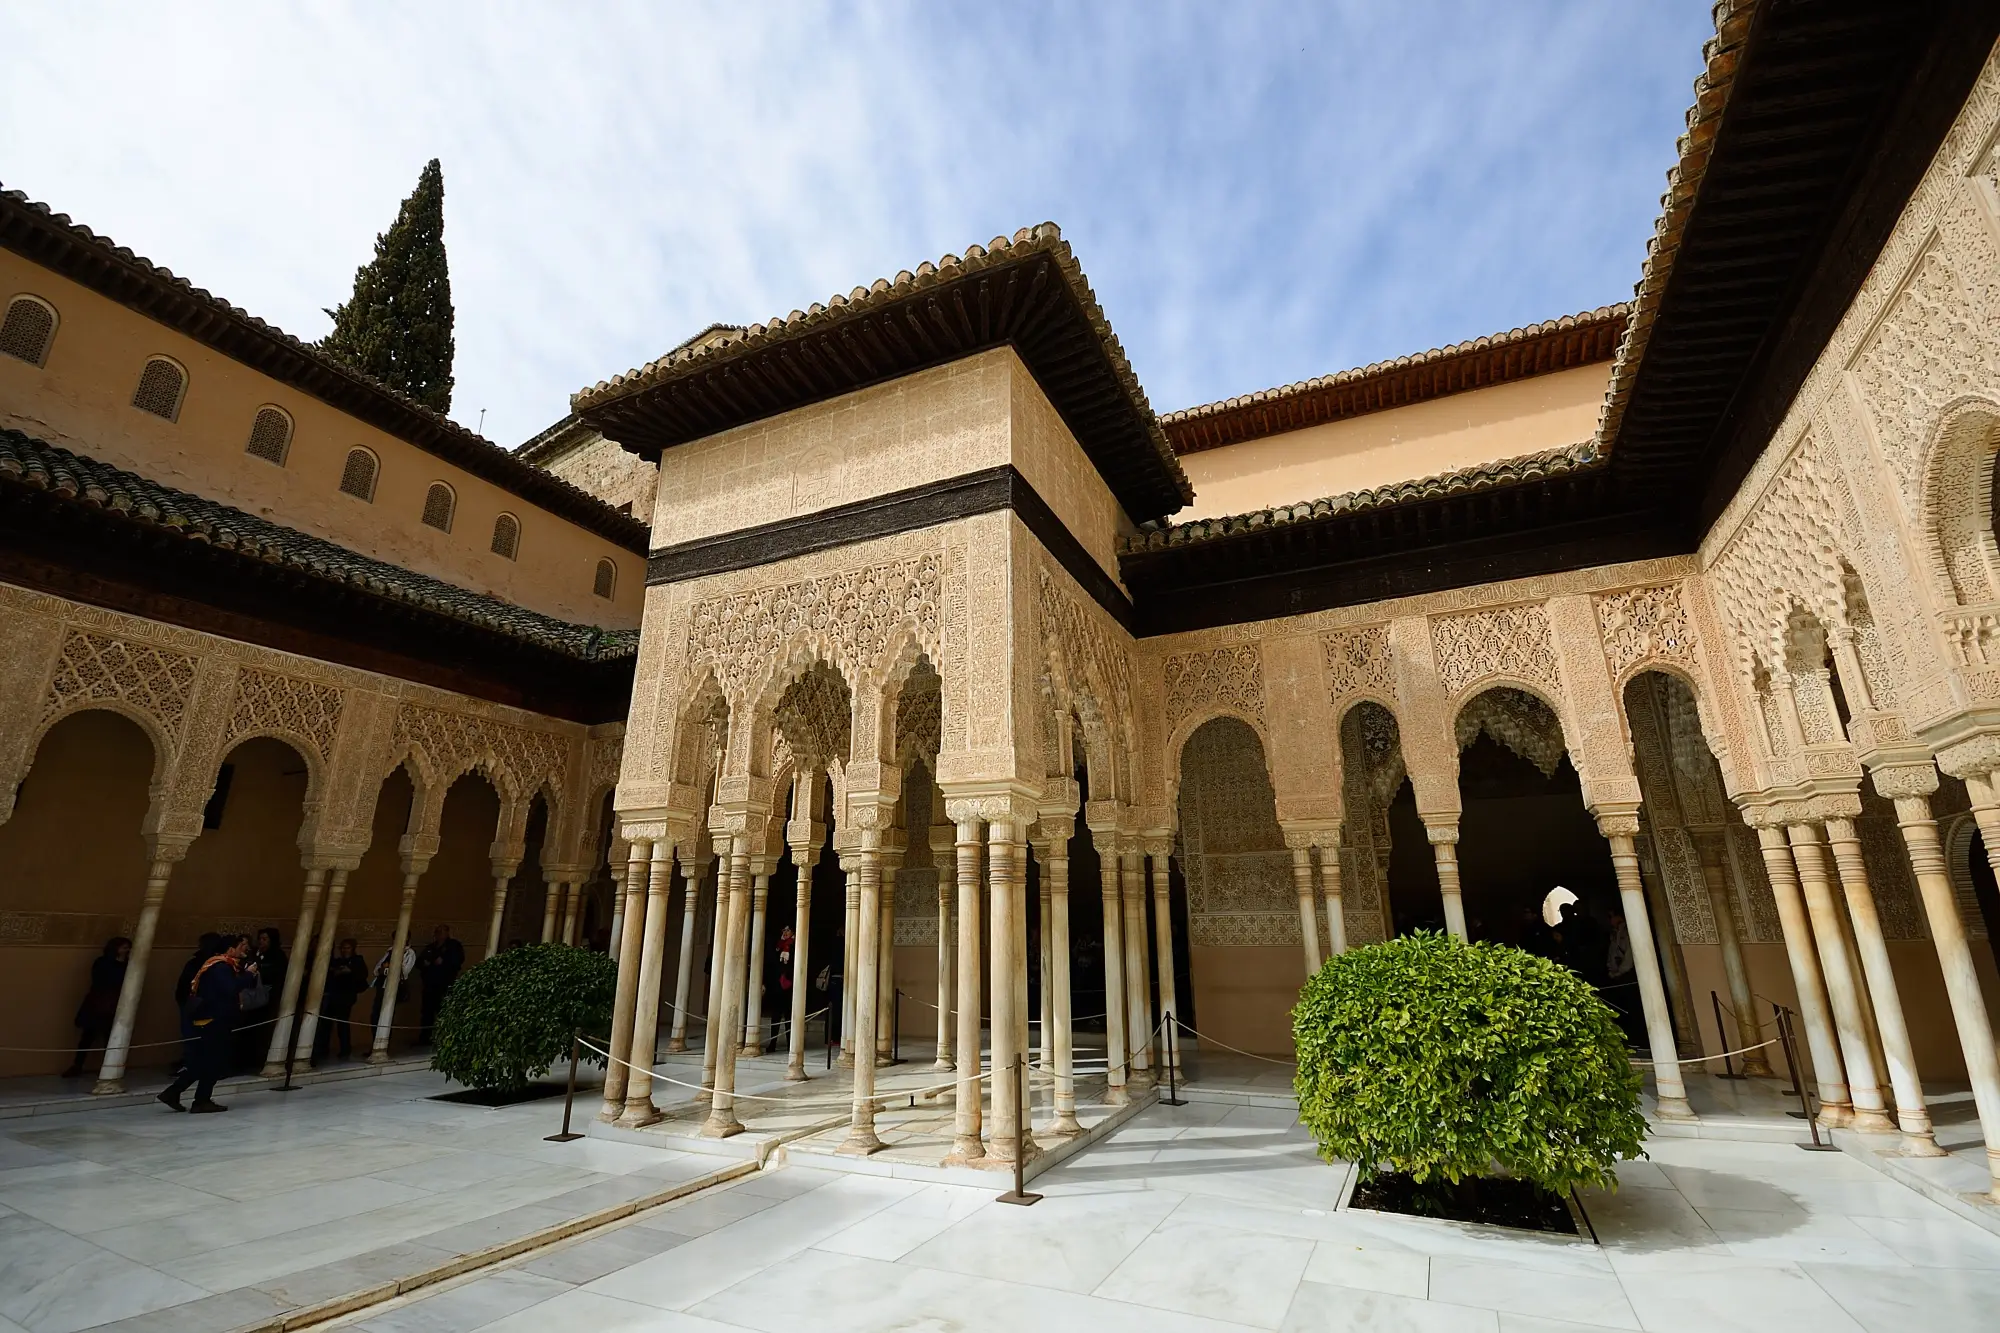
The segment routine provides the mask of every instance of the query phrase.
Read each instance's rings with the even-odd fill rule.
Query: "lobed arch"
[[[1555,738],[1562,746],[1545,768],[1541,759],[1523,750],[1517,740],[1494,731],[1490,723],[1481,728],[1497,743],[1532,763],[1546,775],[1553,772],[1566,753],[1581,780],[1588,782],[1587,761],[1573,738],[1573,729],[1564,722],[1562,708],[1548,698],[1547,691],[1524,682],[1496,677],[1487,679],[1487,683],[1458,702],[1452,714],[1452,740],[1454,758],[1471,742],[1461,740],[1460,729],[1468,713],[1487,696],[1510,690],[1526,696],[1547,710],[1556,727]]]
[[[1950,401],[1939,414],[1938,425],[1926,445],[1920,485],[1918,522],[1922,549],[1933,587],[1945,606],[1963,606],[2000,600],[2000,543],[1995,536],[1995,466],[2000,457],[2000,401],[1983,394],[1967,394]]]
[[[290,748],[307,767],[307,785],[303,800],[309,816],[318,809],[323,800],[327,770],[327,765],[314,742],[303,735],[286,728],[263,725],[249,728],[228,737],[223,743],[212,770],[212,776],[218,776],[222,765],[236,748],[250,741],[261,739],[273,740]],[[307,850],[306,844],[302,841],[302,850]]]
[[[1676,679],[1687,688],[1695,703],[1698,723],[1705,743],[1725,774],[1730,773],[1729,750],[1714,694],[1699,670],[1684,660],[1648,654],[1613,676],[1612,689],[1623,741],[1628,755],[1632,752],[1633,736],[1627,702],[1629,686],[1643,674],[1654,672]]]
[[[121,698],[81,698],[50,711],[26,734],[19,771],[25,774],[50,730],[67,718],[86,711],[104,711],[119,715],[139,726],[151,745],[154,758],[152,774],[149,785],[156,806],[164,794],[181,748],[172,737],[165,723],[156,715]]]

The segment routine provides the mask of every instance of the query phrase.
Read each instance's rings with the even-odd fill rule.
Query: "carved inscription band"
[[[1059,563],[1105,611],[1129,630],[1133,620],[1131,602],[1016,468],[1003,465],[765,525],[657,549],[648,558],[648,585],[672,583],[771,564],[800,556],[1004,510],[1013,511]]]

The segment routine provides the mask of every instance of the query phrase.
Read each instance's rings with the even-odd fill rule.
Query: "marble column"
[[[1993,1030],[1929,805],[1928,793],[1913,782],[1891,785],[1882,771],[1873,775],[1878,792],[1892,796],[1926,912],[1972,1088],[1984,1143],[1991,1186],[1988,1197],[2000,1203],[2000,1056],[1996,1056]],[[1934,789],[1935,776],[1929,776],[1929,789]]]
[[[704,1137],[731,1137],[744,1129],[733,1107],[738,1048],[735,1036],[744,1014],[745,956],[750,928],[750,858],[748,834],[736,833],[731,836],[726,866],[727,898],[726,927],[722,934],[723,950],[714,967],[725,977],[720,1010],[712,1024],[719,1036],[709,1113],[700,1130]]]
[[[1053,1119],[1046,1132],[1058,1135],[1075,1135],[1082,1129],[1075,1115],[1070,953],[1068,833],[1059,827],[1049,841],[1049,852],[1042,867],[1049,898],[1047,955],[1053,968],[1043,984],[1054,993],[1050,1011],[1054,1081],[1052,1100]]]
[[[507,879],[496,877],[484,957],[494,957],[500,950],[510,875]]]
[[[602,1105],[597,1117],[606,1123],[616,1120],[623,1111],[629,1077],[624,1061],[630,1061],[639,975],[642,968],[646,892],[652,845],[650,839],[634,838],[629,842],[629,861],[623,884],[624,895],[619,914],[619,929],[613,937],[617,966],[612,1023]]]
[[[675,1054],[688,1050],[687,1036],[692,966],[694,960],[696,928],[700,897],[710,862],[706,857],[683,861],[680,868],[685,888],[672,1022],[667,1050]]]
[[[1151,881],[1154,915],[1155,952],[1162,1035],[1160,1066],[1165,1069],[1170,1062],[1177,1072],[1181,1066],[1180,1034],[1177,1025],[1177,998],[1170,886],[1170,857],[1173,844],[1169,839],[1149,840],[1145,847],[1151,863]],[[1165,1041],[1165,1030],[1174,1029],[1174,1039]]]
[[[281,989],[277,1014],[269,1044],[266,1063],[261,1071],[263,1077],[282,1076],[287,1053],[291,1050],[292,1025],[305,968],[297,966],[287,968]],[[298,923],[292,935],[294,958],[300,960],[310,943],[327,872],[325,867],[307,867]]]
[[[860,932],[860,889],[857,869],[853,862],[851,853],[841,853],[841,863],[845,879],[845,896],[841,998],[842,1009],[840,1050],[836,1061],[840,1067],[851,1067],[854,1057],[854,1038],[860,965],[857,949]]]
[[[1285,840],[1294,844],[1290,848],[1302,935],[1306,978],[1316,976],[1322,963],[1317,922],[1316,891],[1314,883],[1311,847],[1304,835],[1288,833]]]
[[[561,908],[560,900],[562,885],[559,880],[552,878],[545,867],[543,873],[545,888],[543,918],[539,942],[546,944],[556,941],[559,916]]]
[[[1456,845],[1459,839],[1458,816],[1452,815],[1425,819],[1427,840],[1431,845],[1439,879],[1443,909],[1448,933],[1462,940],[1469,939],[1463,905],[1459,866],[1456,855]]]
[[[373,1046],[366,1061],[372,1064],[388,1063],[400,984],[403,980],[402,959],[409,946],[409,936],[418,886],[429,860],[429,856],[405,856],[403,864],[403,884],[397,920],[389,955],[390,961],[383,988],[381,1013],[374,1035]]]
[[[936,1007],[937,1040],[934,1068],[943,1071],[953,1069],[953,1035],[955,900],[957,891],[956,860],[954,841],[955,830],[949,824],[932,827],[930,838],[934,864],[938,875],[938,918],[937,965],[938,977]],[[943,809],[943,797],[936,793],[933,808]]]
[[[1020,992],[1015,984],[1016,974],[1025,975],[1025,908],[1020,896],[1023,882],[1016,867],[1024,848],[1019,825],[1005,819],[989,823],[988,850],[988,883],[992,920],[990,935],[993,974],[991,983],[992,1125],[988,1148],[989,1157],[1005,1161],[1016,1160],[1017,1147],[1025,1157],[1035,1151],[1027,1130],[1022,1094],[1025,1018],[1019,1007]]]
[[[611,886],[610,892],[611,908],[607,948],[614,960],[618,957],[621,948],[623,915],[625,908],[625,857],[615,857],[610,870]]]
[[[1852,1129],[1884,1134],[1895,1129],[1887,1114],[1861,1008],[1857,978],[1851,970],[1824,852],[1816,826],[1797,822],[1786,827],[1819,956],[1853,1108]]]
[[[894,1061],[895,1024],[900,997],[896,983],[894,963],[895,883],[901,867],[902,849],[897,831],[885,830],[880,860],[877,945],[878,952],[875,995],[876,1015],[876,1062],[878,1067],[886,1067]]]
[[[1696,1118],[1687,1098],[1674,1040],[1670,1012],[1660,970],[1659,953],[1651,924],[1634,841],[1637,830],[1637,814],[1599,815],[1599,827],[1608,841],[1626,923],[1631,955],[1637,977],[1655,1077],[1658,1116],[1664,1120],[1692,1120]]]
[[[816,840],[809,837],[792,842],[791,850],[796,872],[795,915],[790,1025],[786,1081],[804,1081],[807,1077],[804,1069],[806,1033],[811,982],[810,955],[812,877],[819,851]]]
[[[981,911],[983,822],[976,818],[958,818],[955,827],[955,880],[958,896],[957,924],[956,1077],[954,1143],[949,1161],[966,1162],[983,1158],[981,1094],[982,1010],[981,984]]]
[[[726,976],[730,852],[727,840],[718,840],[715,844],[718,866],[712,913],[707,996],[704,1013],[704,1064],[701,1090],[697,1099],[706,1099],[712,1095],[719,1061],[719,1041],[727,1031],[723,1016]]]
[[[1037,980],[1039,993],[1037,1047],[1037,1066],[1045,1072],[1053,1068],[1053,1009],[1052,892],[1048,872],[1048,862],[1054,853],[1046,842],[1038,853],[1038,941]]]
[[[188,843],[168,844],[162,839],[153,850],[128,961],[94,1094],[110,1095],[124,1092],[123,1078],[132,1042],[132,1035],[166,889],[175,864],[185,855]]]
[[[762,1001],[766,923],[770,871],[760,862],[753,870],[749,953],[745,997],[745,1018],[740,1056],[754,1058],[762,1053]]]
[[[1735,899],[1729,879],[1726,831],[1692,832],[1717,933],[1734,1019],[1734,1032],[1718,1033],[1724,1049],[1744,1050],[1740,1062],[1746,1076],[1768,1078],[1774,1076],[1766,1048],[1753,1049],[1763,1038],[1735,914]]]
[[[1815,944],[1786,834],[1780,827],[1764,826],[1756,829],[1780,920],[1822,1108],[1818,1120],[1829,1128],[1846,1126],[1854,1117],[1838,1045],[1829,1017]],[[1804,1078],[1804,1071],[1794,1071],[1795,1077]]]
[[[1330,956],[1338,956],[1346,951],[1347,945],[1344,917],[1342,874],[1338,836],[1336,832],[1334,845],[1323,845],[1318,848],[1330,950]]]
[[[1855,824],[1850,818],[1835,817],[1825,820],[1825,829],[1853,927],[1855,944],[1871,998],[1895,1104],[1896,1121],[1904,1136],[1903,1151],[1908,1156],[1940,1156],[1944,1152],[1936,1145],[1893,968],[1876,909]]]
[[[295,1062],[301,1051],[310,1062],[315,1047],[317,1026],[323,1002],[326,979],[336,944],[342,904],[350,867],[336,865],[328,871],[326,891],[320,915],[319,939],[312,956],[309,973],[304,982],[303,1013],[293,1051]]]
[[[1153,1039],[1143,877],[1143,858],[1136,841],[1128,841],[1122,849],[1120,859],[1123,894],[1123,940],[1125,951],[1124,975],[1127,991],[1127,1044],[1131,1062],[1129,1083],[1133,1086],[1151,1084]]]
[[[582,901],[585,884],[582,880],[575,878],[573,871],[571,878],[567,881],[560,937],[564,945],[575,946],[576,934],[582,913]]]
[[[633,1013],[624,1106],[616,1123],[630,1129],[657,1122],[661,1115],[652,1101],[653,1067],[656,1062],[661,983],[675,849],[673,839],[663,838],[652,843],[645,878],[646,893],[643,908],[636,901],[627,905],[627,935],[634,929],[633,917],[643,915],[640,959],[633,1001]]]
[[[1657,858],[1655,840],[1649,838],[1641,849],[1639,857],[1640,880],[1645,893],[1650,919],[1656,924],[1657,946],[1656,954],[1668,1003],[1671,1029],[1676,1035],[1677,1046],[1687,1044],[1695,1054],[1701,1053],[1702,1043],[1699,1025],[1696,1020],[1675,919]]]
[[[1099,855],[1103,922],[1107,1079],[1106,1104],[1121,1105],[1127,1104],[1126,996],[1123,931],[1123,916],[1116,834],[1093,829],[1093,840]]]
[[[859,935],[852,948],[860,970],[855,987],[852,1092],[849,1134],[837,1150],[840,1154],[866,1156],[883,1147],[874,1127],[876,1063],[869,1055],[875,1048],[879,1014],[877,989],[880,969],[882,912],[881,854],[876,830],[863,830],[862,846],[854,852],[855,919]]]

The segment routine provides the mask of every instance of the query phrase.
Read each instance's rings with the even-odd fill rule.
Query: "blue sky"
[[[1696,0],[1576,0],[1572,3],[1171,3],[777,5],[742,1],[715,5],[12,5],[0,10],[0,179],[301,337],[316,338],[428,157],[443,159],[458,338],[456,418],[511,446],[562,415],[572,390],[652,358],[709,321],[755,322],[1046,218],[1062,225],[1159,411],[1310,377],[1624,299],[1636,280],[1712,20]]]

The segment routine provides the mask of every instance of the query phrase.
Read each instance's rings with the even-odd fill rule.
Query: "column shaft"
[[[673,1017],[667,1051],[675,1053],[686,1051],[691,978],[700,892],[705,882],[707,861],[684,861],[680,867],[684,886],[683,918],[679,945]]]
[[[880,871],[877,943],[878,952],[875,997],[876,1015],[876,1064],[883,1067],[891,1063],[895,1035],[894,1026],[899,1000],[895,979],[894,958],[894,889],[897,867],[888,864],[888,857],[883,857]]]
[[[492,907],[490,914],[485,956],[490,958],[500,951],[509,880],[511,876],[504,877],[496,875]]]
[[[1150,987],[1147,964],[1147,939],[1141,853],[1134,848],[1121,853],[1121,878],[1123,886],[1125,973],[1128,1000],[1127,1027],[1131,1083],[1151,1082],[1153,1026],[1150,1014]]]
[[[1824,825],[1854,930],[1855,943],[1872,1001],[1894,1099],[1897,1122],[1904,1136],[1904,1151],[1909,1155],[1928,1156],[1942,1155],[1935,1142],[1897,984],[1865,868],[1861,846],[1854,823],[1847,818],[1829,818]]]
[[[303,1051],[309,1060],[314,1050],[318,1019],[324,995],[325,984],[336,943],[341,908],[349,870],[337,866],[329,874],[320,925],[320,938],[312,956],[310,973],[305,982],[304,1011],[294,1052]]]
[[[1099,850],[1103,923],[1107,1081],[1106,1099],[1108,1104],[1123,1105],[1130,1099],[1127,1091],[1126,1010],[1124,968],[1123,916],[1116,840],[1110,836],[1093,836]]]
[[[1427,824],[1426,829],[1436,864],[1447,931],[1462,940],[1469,939],[1463,905],[1459,866],[1456,855],[1456,843],[1458,839],[1458,827],[1455,815],[1448,824]]]
[[[982,820],[962,819],[956,822],[955,879],[958,896],[957,926],[956,1079],[953,1161],[973,1161],[986,1155],[982,1139],[981,1076],[981,960]]]
[[[367,1059],[369,1063],[379,1064],[388,1062],[391,1038],[402,975],[402,959],[407,948],[417,889],[423,871],[422,867],[406,867],[397,921],[389,956],[390,962],[384,982],[382,1011],[376,1027],[372,1049]]]
[[[1038,885],[1038,935],[1037,984],[1039,996],[1038,1010],[1037,1057],[1038,1067],[1045,1071],[1053,1068],[1053,1017],[1054,1001],[1051,977],[1053,966],[1052,943],[1052,891],[1049,879],[1047,863],[1052,854],[1040,859]]]
[[[1933,937],[1972,1087],[1987,1157],[1992,1198],[2000,1202],[2000,1058],[1996,1054],[1993,1031],[1926,795],[1896,797],[1897,813]]]
[[[1295,886],[1303,940],[1306,975],[1309,978],[1317,974],[1321,965],[1317,920],[1316,897],[1310,848],[1307,844],[1291,848]]]
[[[860,932],[853,949],[860,971],[855,987],[854,1060],[849,1134],[837,1151],[851,1155],[869,1155],[882,1146],[874,1128],[875,1061],[871,1058],[876,1042],[879,998],[877,992],[881,955],[881,855],[879,847],[867,845],[880,835],[872,830],[863,832],[864,844],[855,854],[855,919]]]
[[[545,895],[544,912],[541,930],[540,941],[545,944],[555,942],[560,909],[560,897],[561,883],[549,878],[544,870]]]
[[[1342,876],[1339,845],[1318,848],[1331,956],[1336,956],[1345,952],[1347,947],[1344,913]]]
[[[738,1047],[735,1038],[744,1012],[745,958],[750,926],[749,844],[746,834],[732,836],[727,867],[727,926],[723,934],[724,950],[714,966],[725,979],[721,1010],[712,1025],[717,1034],[716,1063],[709,1114],[700,1131],[707,1137],[728,1137],[741,1132],[743,1127],[734,1110],[734,1092]]]
[[[582,914],[581,910],[584,884],[581,880],[571,879],[565,884],[564,907],[560,936],[562,942],[566,945],[575,946],[576,934]]]
[[[1180,1045],[1177,1024],[1177,999],[1171,905],[1169,852],[1155,850],[1151,855],[1151,874],[1157,978],[1163,1033],[1168,1028],[1175,1028],[1174,1040],[1162,1042],[1159,1062],[1164,1069],[1170,1060],[1177,1071],[1180,1067]]]
[[[762,1003],[765,931],[767,912],[769,873],[757,873],[753,880],[748,968],[745,996],[745,1018],[740,1055],[755,1058],[762,1053]]]
[[[708,962],[708,984],[704,1015],[704,1063],[701,1098],[712,1096],[718,1064],[719,1042],[726,1032],[723,1013],[726,987],[730,857],[726,850],[720,856],[713,902],[713,914]]]
[[[628,1081],[625,1061],[629,1061],[635,1017],[635,1006],[643,945],[646,880],[652,845],[649,840],[633,839],[629,847],[629,861],[624,882],[620,927],[613,940],[617,963],[612,1026],[608,1048],[612,1059],[607,1064],[599,1120],[613,1121],[622,1113]]]
[[[1814,826],[1794,823],[1787,830],[1829,997],[1830,1006],[1846,1072],[1853,1111],[1852,1127],[1868,1132],[1891,1132],[1895,1127],[1888,1118],[1861,1008],[1857,979],[1851,969],[1825,857],[1825,849]]]
[[[1052,1017],[1053,1031],[1052,1045],[1054,1066],[1053,1119],[1048,1131],[1053,1134],[1076,1134],[1081,1128],[1075,1116],[1075,1082],[1074,1078],[1070,958],[1068,863],[1066,846],[1056,843],[1044,869],[1049,888],[1049,951],[1053,974],[1045,982],[1053,992]]]
[[[171,860],[156,860],[150,865],[127,966],[94,1094],[115,1094],[121,1092],[146,971],[166,890],[175,862]]]
[[[653,1067],[656,1061],[661,982],[674,857],[674,842],[664,838],[652,843],[644,879],[646,891],[643,907],[637,900],[627,905],[627,935],[634,929],[633,916],[642,917],[641,949],[635,991],[624,1107],[616,1122],[627,1127],[637,1127],[656,1122],[660,1114],[652,1102]]]
[[[1655,1075],[1658,1113],[1663,1120],[1690,1120],[1696,1118],[1687,1098],[1674,1041],[1671,1018],[1658,960],[1658,950],[1650,921],[1633,836],[1627,833],[1607,834],[1627,927],[1629,942],[1640,992]]]
[[[955,850],[934,849],[934,861],[938,874],[938,936],[937,945],[938,979],[936,1005],[937,1042],[934,1067],[941,1071],[953,1068],[953,1025],[955,934],[956,861]]]
[[[803,1081],[806,1077],[804,1070],[805,1046],[811,976],[809,954],[811,919],[812,874],[817,855],[817,847],[795,846],[792,850],[797,871],[793,957],[793,977],[787,1070],[785,1076],[788,1081]]]
[[[286,969],[265,1065],[261,1072],[263,1077],[276,1077],[282,1074],[286,1055],[291,1049],[292,1028],[305,968],[293,966]],[[327,873],[324,868],[307,868],[298,923],[292,936],[294,957],[301,961],[311,941],[313,928]]]
[[[1829,1017],[1813,934],[1785,833],[1778,827],[1759,827],[1757,831],[1784,937],[1822,1108],[1819,1121],[1830,1127],[1846,1125],[1854,1117],[1838,1045]],[[1805,1078],[1805,1071],[1793,1070],[1794,1077]]]
[[[1725,832],[1691,833],[1695,843],[1721,951],[1727,985],[1731,994],[1730,1007],[1734,1014],[1733,1031],[1718,1032],[1724,1049],[1744,1050],[1740,1063],[1747,1077],[1773,1077],[1766,1049],[1752,1049],[1763,1039],[1734,910],[1734,898],[1728,876],[1729,866]]]
[[[858,879],[850,864],[851,857],[843,856],[841,864],[845,875],[845,901],[841,997],[840,1050],[838,1062],[844,1068],[853,1062],[855,1021],[860,965],[857,951],[860,934],[860,892]]]
[[[989,823],[988,874],[992,921],[990,936],[993,975],[991,987],[992,1125],[988,1148],[989,1157],[1013,1161],[1024,1126],[1019,1061],[1024,1053],[1021,1037],[1021,1016],[1017,1010],[1019,996],[1014,983],[1016,972],[1025,972],[1025,960],[1021,955],[1017,925],[1024,927],[1023,906],[1018,897],[1014,863],[1021,847],[1017,826],[1005,820]]]

